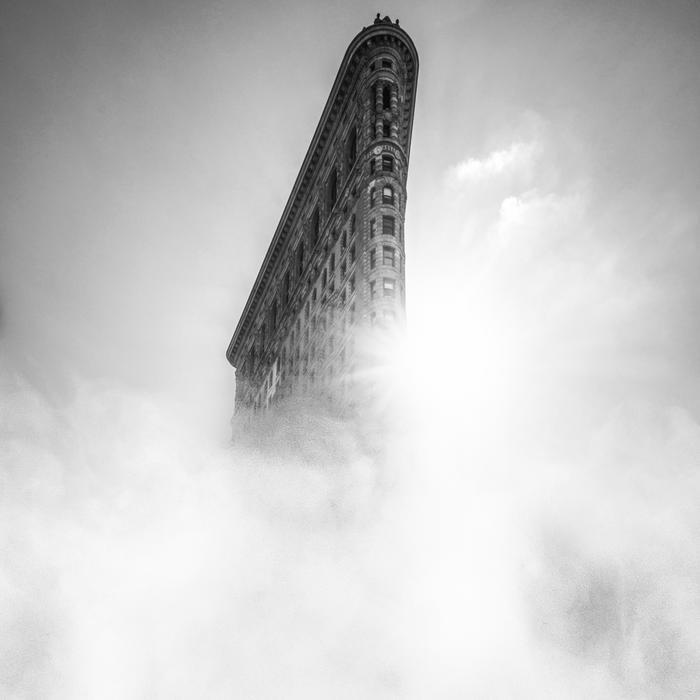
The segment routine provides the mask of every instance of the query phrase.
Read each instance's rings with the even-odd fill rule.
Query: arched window
[[[391,85],[384,85],[382,92],[382,108],[385,110],[391,110]]]
[[[392,187],[388,185],[385,185],[382,190],[382,203],[387,204],[394,205],[394,193]]]

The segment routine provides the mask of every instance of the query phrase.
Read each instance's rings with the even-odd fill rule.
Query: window
[[[355,276],[353,273],[349,279],[349,290],[350,294],[354,293],[355,289]]]
[[[287,305],[289,303],[290,287],[290,273],[288,269],[284,274],[283,282],[282,301],[283,305]]]
[[[369,204],[370,208],[374,207],[376,203],[376,192],[375,188],[371,188],[370,191],[370,195]]]
[[[385,110],[390,110],[391,106],[391,85],[384,85],[382,92],[382,108]]]
[[[376,265],[376,250],[377,249],[373,248],[370,251],[370,269],[375,269]]]
[[[354,302],[350,305],[349,310],[349,317],[350,325],[354,325],[355,321],[355,304]]]
[[[376,281],[372,280],[369,285],[370,289],[370,299],[374,299],[376,294]]]
[[[392,65],[392,61],[388,59],[383,59],[382,62],[382,68],[387,68],[391,69],[393,64]]]
[[[383,235],[388,235],[395,236],[395,220],[393,216],[382,216],[382,231]]]
[[[330,258],[329,267],[329,271],[332,272],[335,270],[335,253],[332,253]]]
[[[393,172],[394,168],[394,158],[390,155],[386,154],[382,156],[382,170],[385,172]]]
[[[383,296],[388,297],[395,297],[395,280],[391,278],[383,278]]]
[[[344,231],[343,232],[341,240],[341,251],[344,251],[347,247],[347,233],[348,232]]]
[[[317,242],[319,238],[320,232],[320,217],[319,212],[317,207],[314,212],[312,216],[311,225],[311,247],[313,248]]]
[[[376,220],[371,218],[370,223],[369,234],[370,238],[374,238],[376,234]]]
[[[345,278],[347,266],[346,267],[346,262],[344,259],[340,267],[340,272],[341,280]]]
[[[348,171],[350,170],[355,162],[357,155],[357,130],[355,126],[353,126],[350,131],[348,138],[347,147],[347,159]]]
[[[314,304],[317,300],[317,290],[315,286],[312,291],[312,301]]]
[[[371,158],[370,161],[370,174],[373,175],[375,174],[375,158]]]
[[[382,190],[382,203],[387,204],[394,205],[394,193],[392,187],[388,185],[385,185]]]
[[[376,64],[375,62],[371,62],[369,66],[370,71],[374,72],[376,68]]]
[[[355,262],[356,256],[356,251],[355,244],[353,244],[350,249],[350,264],[356,263]]]
[[[389,121],[385,120],[383,123],[382,128],[382,136],[385,138],[390,138],[391,136],[391,124]]]
[[[338,190],[338,181],[337,170],[333,168],[330,175],[329,179],[328,190],[328,211],[330,211],[336,203]]]
[[[296,256],[297,260],[297,274],[299,278],[303,275],[304,267],[304,243],[302,240],[297,247],[297,252]]]
[[[327,282],[327,271],[324,267],[324,269],[322,273],[322,277],[321,286],[323,290],[326,286]]]
[[[390,246],[383,246],[383,261],[382,259],[383,264],[393,267],[395,266],[395,249]]]

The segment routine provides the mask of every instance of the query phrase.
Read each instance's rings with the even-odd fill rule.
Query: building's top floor
[[[232,365],[239,366],[246,338],[251,330],[281,257],[287,251],[300,217],[307,207],[312,192],[328,169],[328,151],[336,146],[339,131],[347,126],[344,122],[363,86],[383,82],[401,83],[401,123],[395,132],[398,136],[395,141],[407,162],[410,148],[418,64],[417,52],[408,34],[395,22],[378,14],[373,24],[362,29],[348,47],[338,72],[328,99],[297,178],[240,319],[227,350],[227,358]],[[381,102],[381,94],[376,98]]]

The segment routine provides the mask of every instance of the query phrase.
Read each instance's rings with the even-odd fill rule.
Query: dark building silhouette
[[[236,411],[264,409],[285,396],[314,395],[351,403],[367,360],[358,341],[361,335],[403,321],[405,300],[404,211],[418,66],[417,52],[408,34],[389,18],[377,16],[373,24],[364,28],[352,41],[345,54],[313,138],[227,351],[227,359],[236,369]]]

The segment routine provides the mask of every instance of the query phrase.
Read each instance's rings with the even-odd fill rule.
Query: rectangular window
[[[318,208],[316,208],[312,216],[311,225],[311,248],[313,248],[317,242],[319,238],[320,232],[320,216]]]
[[[304,245],[303,241],[298,244],[297,250],[297,255],[296,253],[297,261],[297,274],[299,278],[303,275],[304,267]]]
[[[326,287],[327,281],[327,271],[324,267],[322,274],[321,288],[323,289]]]
[[[370,269],[374,269],[376,265],[376,248],[375,250],[374,248],[370,250]]]
[[[369,229],[369,234],[370,238],[374,238],[376,234],[376,222],[375,218],[370,220]]]
[[[346,261],[344,259],[341,264],[340,269],[341,281],[345,278],[347,267]]]
[[[329,267],[329,271],[332,273],[335,269],[335,253],[332,253],[330,259]]]
[[[395,218],[392,216],[382,216],[382,231],[383,235],[388,235],[395,236]]]
[[[285,273],[283,283],[283,292],[282,296],[283,302],[282,300],[283,305],[287,305],[289,301],[290,289],[290,273],[288,269]]]
[[[353,273],[349,279],[349,291],[351,294],[354,293],[355,289],[355,276]]]
[[[391,278],[383,278],[383,296],[388,297],[395,297],[395,280]]]
[[[393,172],[394,166],[394,158],[390,155],[382,155],[382,170],[385,172]]]
[[[354,243],[350,249],[350,264],[354,264],[356,259],[356,248]]]
[[[387,59],[382,59],[382,68],[387,68],[391,69],[392,68],[392,64],[391,60]]]
[[[347,247],[348,240],[347,239],[347,233],[348,232],[344,231],[343,232],[341,240],[341,250],[344,251]]]
[[[376,281],[372,280],[371,282],[370,280],[370,299],[374,299],[376,295]]]
[[[395,249],[390,246],[383,246],[383,264],[393,267],[395,266]]]
[[[370,160],[370,175],[374,175],[375,173],[375,160],[376,159],[372,158]]]

